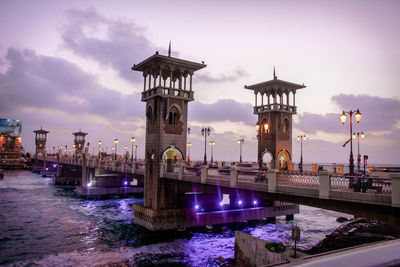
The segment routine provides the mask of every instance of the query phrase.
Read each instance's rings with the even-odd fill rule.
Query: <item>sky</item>
[[[296,94],[297,115],[293,115],[293,162],[299,162],[300,146],[295,137],[304,133],[308,138],[303,147],[303,162],[348,163],[349,149],[341,146],[349,137],[349,121],[342,125],[339,118],[342,110],[360,110],[362,117],[360,123],[354,123],[354,132],[365,132],[366,138],[360,142],[360,153],[368,155],[370,164],[400,164],[400,34],[400,1],[237,1],[233,0],[207,1],[40,1],[1,0],[0,8],[0,118],[22,119],[23,145],[27,151],[34,151],[34,130],[42,127],[49,131],[47,146],[67,145],[72,148],[73,138],[72,133],[80,129],[88,133],[87,142],[95,145],[100,139],[110,153],[114,138],[119,138],[118,153],[126,145],[130,147],[130,137],[135,135],[139,159],[144,157],[145,104],[140,101],[143,82],[142,74],[130,68],[158,51],[166,56],[170,40],[172,45],[172,56],[196,62],[204,61],[207,67],[195,73],[193,80],[196,101],[189,103],[188,125],[192,129],[187,141],[192,142],[191,159],[202,159],[204,151],[204,139],[200,132],[202,126],[210,126],[212,130],[209,140],[215,140],[214,159],[230,161],[239,159],[238,138],[244,138],[243,157],[244,161],[257,161],[257,140],[254,128],[257,118],[253,113],[254,94],[243,86],[270,80],[275,66],[278,79],[307,85]]]

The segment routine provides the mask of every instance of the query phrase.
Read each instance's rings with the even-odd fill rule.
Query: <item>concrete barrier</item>
[[[236,166],[232,166],[231,168],[230,166],[230,186],[233,187],[237,187],[238,177],[238,168]]]
[[[206,165],[202,165],[201,168],[201,183],[205,183],[207,182],[208,174],[208,166]]]
[[[319,197],[322,198],[329,198],[330,188],[330,179],[331,175],[329,172],[325,171],[321,171],[317,174],[319,174],[319,180],[320,184],[319,189]]]
[[[400,173],[391,173],[390,176],[392,180],[392,206],[396,207],[400,207]]]
[[[274,192],[276,191],[277,181],[277,174],[278,170],[274,169],[270,169],[267,171],[268,187],[268,191]]]

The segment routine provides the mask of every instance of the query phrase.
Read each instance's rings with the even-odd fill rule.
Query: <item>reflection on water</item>
[[[39,264],[48,266],[52,265],[95,266],[112,262],[170,264],[178,263],[193,266],[218,266],[218,256],[233,258],[234,252],[234,230],[211,233],[203,232],[195,229],[184,231],[169,231],[161,233],[150,232],[133,223],[132,204],[144,201],[136,198],[100,200],[85,200],[76,196],[72,187],[62,187],[53,185],[50,178],[44,178],[25,171],[6,173],[6,178],[0,181],[0,264],[23,265]],[[337,217],[344,214],[302,206],[299,214],[295,215],[295,220],[288,222],[282,218],[271,224],[258,222],[241,228],[242,231],[267,240],[283,242],[290,246],[291,224],[298,224],[303,231],[299,248],[306,248],[319,241],[339,225],[336,221]]]

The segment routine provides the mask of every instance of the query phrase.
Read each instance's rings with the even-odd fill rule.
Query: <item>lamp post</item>
[[[244,139],[242,138],[240,139],[238,139],[237,142],[240,146],[240,161],[238,162],[242,163],[242,144],[244,143]]]
[[[297,141],[300,142],[301,146],[301,154],[299,166],[299,169],[302,174],[303,170],[303,164],[302,149],[302,145],[303,141],[306,141],[306,135],[301,135],[297,137]]]
[[[211,163],[213,163],[213,148],[215,145],[215,141],[210,141],[209,144],[211,147]]]
[[[100,141],[98,141],[98,158],[101,159],[101,146],[102,142]]]
[[[133,149],[135,141],[135,137],[131,137],[130,140],[132,149],[131,152],[131,162],[133,162]]]
[[[203,164],[206,165],[207,165],[206,149],[207,137],[208,136],[209,136],[211,131],[210,127],[204,127],[201,129],[201,133],[205,138],[205,144],[204,148],[205,146],[204,155],[204,160]]]
[[[114,150],[114,160],[118,159],[117,158],[117,151],[118,139],[115,139],[114,142],[115,149]]]
[[[126,145],[124,146],[125,154],[125,161],[129,160],[128,159],[127,154],[128,156],[128,146]]]
[[[362,140],[363,139],[365,138],[365,135],[362,131],[361,133],[357,132],[358,133],[353,133],[352,139],[356,139],[357,136],[357,140],[358,149],[357,158],[357,170],[360,171],[361,158],[360,151],[360,135]]]
[[[347,111],[343,111],[340,117],[342,124],[344,124],[347,118],[346,114],[348,114],[350,118],[350,150],[349,165],[350,175],[353,175],[354,173],[354,161],[352,147],[352,121],[353,113],[358,124],[361,119],[361,114],[358,108],[356,111],[351,111],[353,110]]]
[[[137,147],[139,146],[135,145],[134,148],[135,146],[135,162],[137,162]]]
[[[190,164],[190,149],[192,145],[192,143],[190,142],[187,143],[188,151],[188,160],[187,158],[188,164]]]

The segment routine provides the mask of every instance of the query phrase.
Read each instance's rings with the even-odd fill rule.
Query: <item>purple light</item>
[[[218,204],[222,207],[224,204],[225,203],[221,202]]]
[[[53,164],[53,168],[56,168],[58,166],[55,164]]]
[[[256,199],[254,202],[253,200],[253,204],[256,205],[258,205],[256,204],[258,203]]]
[[[238,202],[239,205],[242,205],[242,201],[240,199]]]
[[[124,185],[127,185],[129,183],[126,181],[124,181]]]
[[[90,182],[86,185],[89,187],[91,187],[92,183]]]
[[[48,169],[49,168],[46,168],[46,172]]]
[[[195,205],[195,209],[198,210],[199,209],[199,205]]]

